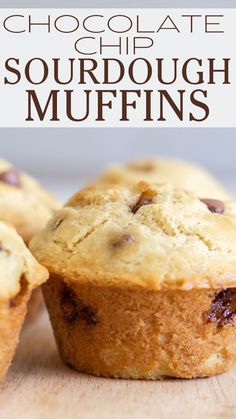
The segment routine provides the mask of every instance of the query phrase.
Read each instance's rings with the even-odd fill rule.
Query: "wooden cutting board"
[[[7,419],[112,419],[149,418],[174,419],[178,418],[197,419],[215,418],[222,419],[236,418],[236,369],[232,370],[226,374],[209,379],[185,380],[169,380],[152,382],[98,378],[78,373],[63,364],[59,358],[49,322],[45,311],[33,325],[26,328],[22,334],[20,344],[11,369],[5,381],[0,387],[0,419]]]

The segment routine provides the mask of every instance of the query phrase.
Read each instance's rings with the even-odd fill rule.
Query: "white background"
[[[0,7],[29,7],[33,8],[44,7],[65,7],[71,8],[74,7],[116,7],[131,7],[135,8],[139,7],[143,8],[160,7],[173,7],[171,8],[180,7],[222,7],[235,7],[235,0],[80,0],[78,4],[78,0],[0,0]]]
[[[63,201],[89,178],[97,174],[107,164],[113,161],[122,161],[144,155],[158,154],[174,156],[191,159],[205,165],[210,169],[234,191],[236,196],[236,129],[177,129],[117,129],[0,129],[0,154],[36,176]],[[236,0],[118,0],[81,0],[79,3],[81,7],[223,7],[236,7]],[[78,7],[78,0],[0,0],[0,7]]]
[[[45,126],[62,126],[66,127],[89,126],[99,127],[134,126],[144,127],[159,126],[175,127],[179,126],[236,127],[235,93],[236,89],[236,52],[233,41],[236,37],[236,10],[218,9],[118,9],[120,14],[128,15],[134,23],[138,14],[141,20],[141,28],[157,31],[169,13],[179,29],[179,33],[175,30],[164,30],[152,35],[155,41],[153,48],[142,50],[136,55],[122,53],[122,61],[127,69],[129,63],[135,58],[144,57],[153,64],[153,77],[150,82],[140,86],[133,84],[127,76],[119,84],[111,85],[94,85],[90,78],[86,77],[86,85],[78,86],[77,76],[70,85],[60,86],[54,82],[51,57],[60,57],[62,66],[62,73],[68,74],[68,58],[75,59],[75,75],[79,70],[79,66],[76,67],[77,58],[95,58],[98,62],[98,78],[102,84],[102,58],[120,58],[116,49],[107,48],[102,56],[98,54],[88,56],[80,55],[75,51],[74,44],[77,39],[84,36],[95,36],[82,28],[82,22],[85,17],[94,14],[101,14],[105,16],[102,22],[107,22],[111,16],[118,14],[117,9],[80,9],[79,13],[74,9],[47,9],[19,10],[1,9],[0,14],[1,23],[8,16],[12,14],[32,15],[33,22],[46,22],[49,14],[53,23],[57,17],[66,13],[79,18],[80,26],[77,33],[62,34],[52,27],[51,33],[47,34],[47,28],[41,26],[32,29],[32,33],[9,33],[0,26],[0,77],[0,126],[4,127]],[[42,108],[47,101],[51,89],[59,89],[58,99],[59,121],[50,121],[51,113],[49,111],[43,121],[39,121],[35,110],[33,114],[35,120],[31,122],[27,121],[27,89],[35,89],[39,98]],[[144,92],[136,101],[137,105],[136,109],[129,108],[130,121],[120,122],[121,112],[121,96],[118,89],[129,89],[154,90],[152,103],[153,107],[152,117],[154,121],[144,121],[146,104]],[[43,58],[49,65],[49,76],[43,84],[35,86],[26,81],[24,74],[24,68],[26,63],[34,57]],[[180,121],[169,105],[165,103],[165,113],[166,121],[158,121],[160,109],[158,89],[166,89],[178,104],[179,97],[178,90],[186,90],[184,98],[184,120]],[[173,58],[179,58],[179,68],[177,81],[173,84],[167,86],[159,84],[156,76],[155,57],[165,58],[164,70],[170,78],[172,74],[172,66],[168,66]],[[74,90],[72,104],[73,114],[80,117],[84,116],[85,102],[84,89],[92,90],[91,96],[90,117],[80,122],[74,122],[68,119],[65,112],[65,89]],[[210,21],[222,22],[220,26],[208,26],[212,30],[223,29],[225,33],[204,33],[204,18],[197,18],[194,27],[194,32],[190,33],[188,20],[180,15],[190,14],[215,15],[223,14],[224,18],[211,18]],[[230,69],[230,77],[231,85],[222,84],[223,74],[215,74],[215,85],[209,84],[209,68],[208,58],[216,58],[215,67],[221,69],[223,65],[222,57],[231,58]],[[189,113],[193,112],[196,118],[200,118],[204,116],[203,110],[192,105],[189,98],[191,92],[196,89],[208,90],[207,99],[198,93],[197,98],[206,102],[210,110],[210,115],[206,120],[201,122],[189,121]],[[97,112],[97,100],[96,89],[102,90],[117,89],[117,98],[112,98],[110,94],[105,95],[104,100],[112,99],[112,109],[104,109],[105,122],[96,122]],[[22,75],[21,81],[15,85],[8,85],[3,83],[4,75],[12,80],[12,76],[4,68],[4,63],[10,57],[19,58]],[[183,81],[181,70],[182,64],[192,56],[202,60],[203,64],[201,68],[195,63],[190,65],[189,77],[192,81],[197,79],[197,71],[204,71],[204,84],[198,85],[191,85]],[[138,35],[134,26],[129,32],[122,34],[115,34],[107,29],[102,35],[105,43],[112,44],[117,43],[120,35],[124,41],[128,35],[130,39]],[[31,67],[34,80],[41,80],[41,66],[35,65]],[[137,66],[138,80],[143,80],[143,72],[146,68],[142,66]],[[105,25],[100,23],[101,19],[97,18],[99,27]],[[137,97],[132,95],[128,100],[132,100]],[[120,22],[117,27],[124,27]],[[16,26],[20,25],[18,17]],[[13,22],[9,25],[15,27]]]

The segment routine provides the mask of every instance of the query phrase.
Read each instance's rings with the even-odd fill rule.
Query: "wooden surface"
[[[24,330],[13,365],[5,381],[0,387],[0,419],[75,419],[103,419],[150,418],[173,419],[177,418],[198,419],[214,418],[221,419],[236,418],[236,369],[226,374],[209,379],[187,380],[170,380],[153,382],[104,379],[78,373],[62,364],[59,357],[46,313],[42,313],[39,319],[31,326]]]

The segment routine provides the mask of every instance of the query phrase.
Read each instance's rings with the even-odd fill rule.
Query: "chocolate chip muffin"
[[[43,189],[37,181],[27,174],[14,168],[12,165],[4,160],[0,160],[0,220],[7,222],[13,225],[26,243],[27,244],[32,237],[43,228],[52,215],[59,207],[58,202],[49,194]],[[38,313],[43,301],[40,289],[33,291],[32,297],[29,302],[27,320],[32,321]]]
[[[110,377],[157,379],[165,376],[186,378],[210,376],[225,371],[236,361],[236,328],[234,321],[236,310],[236,203],[209,199],[200,199],[188,191],[177,189],[168,184],[154,184],[142,182],[134,186],[98,184],[87,188],[74,195],[68,202],[50,221],[45,229],[31,241],[30,247],[35,257],[50,271],[50,279],[43,287],[46,302],[62,359],[80,371]]]
[[[48,277],[48,273],[46,269],[37,262],[29,251],[21,238],[14,229],[0,222],[0,314],[0,379],[5,375],[11,363],[18,341],[20,332],[26,313],[27,303],[33,289],[45,282]]]
[[[0,219],[13,225],[26,243],[27,244],[34,234],[38,233],[45,225],[54,212],[59,208],[59,203],[49,194],[43,189],[37,181],[27,174],[16,169],[9,163],[3,160],[0,160]]]
[[[176,160],[177,159],[157,157],[157,158],[135,161],[119,166],[112,166],[103,173],[101,177],[102,182],[105,182],[113,184],[135,184],[143,180],[149,182],[162,182],[171,183],[178,188],[189,190],[202,197],[209,197],[226,200],[230,199],[230,195],[220,183],[206,170],[202,167],[186,161]]]

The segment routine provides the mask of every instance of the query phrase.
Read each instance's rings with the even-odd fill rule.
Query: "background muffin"
[[[25,242],[27,244],[32,237],[43,228],[56,209],[59,209],[59,203],[49,194],[43,189],[37,181],[27,174],[16,169],[9,163],[3,160],[0,160],[0,220],[12,224]],[[42,303],[42,296],[40,290],[38,289],[33,292],[31,300],[29,302],[27,320],[32,320],[36,315]]]
[[[104,182],[115,184],[135,184],[143,180],[150,182],[162,182],[171,183],[176,187],[188,190],[193,192],[200,197],[207,197],[221,199],[225,200],[230,198],[230,194],[226,190],[205,168],[189,162],[170,158],[157,157],[130,162],[124,165],[111,166],[102,174],[101,179]]]
[[[0,254],[0,379],[5,375],[11,363],[19,337],[20,332],[26,312],[27,302],[31,294],[31,291],[42,283],[49,277],[46,269],[38,264],[29,251],[20,236],[16,233],[14,229],[0,222],[0,243],[1,247]]]
[[[37,181],[27,174],[16,169],[9,163],[3,160],[0,160],[0,219],[13,225],[26,243],[28,243],[32,236],[43,228],[51,216],[60,206],[56,199],[44,190]]]
[[[102,184],[85,189],[75,195],[52,219],[44,230],[31,241],[30,248],[39,261],[49,269],[50,279],[44,287],[45,297],[60,353],[64,361],[79,370],[99,375],[118,377],[155,379],[164,376],[182,377],[186,378],[211,375],[227,370],[236,358],[236,332],[233,321],[236,308],[236,207],[235,203],[199,199],[192,194],[165,184],[160,185],[143,182],[135,186],[114,185],[108,186]]]

